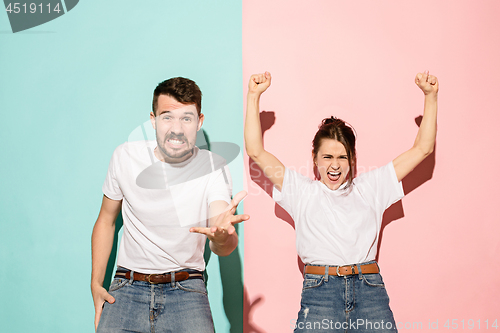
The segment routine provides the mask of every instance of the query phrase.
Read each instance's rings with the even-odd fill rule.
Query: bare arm
[[[114,303],[114,299],[103,287],[106,269],[108,261],[113,245],[115,228],[115,221],[121,209],[121,201],[112,200],[103,195],[103,199],[100,212],[92,233],[92,263],[91,288],[95,309],[95,328],[97,329],[104,302]]]
[[[424,113],[423,118],[414,143],[413,147],[393,160],[393,165],[399,182],[407,175],[429,155],[433,152],[436,138],[437,128],[437,97],[439,86],[437,78],[427,73],[418,73],[414,81],[424,93],[425,97],[424,102]]]
[[[271,74],[267,72],[263,74],[252,75],[249,82],[249,88],[247,96],[247,107],[244,134],[246,151],[249,157],[263,170],[265,174],[277,188],[281,190],[283,182],[285,169],[284,165],[273,155],[265,150],[263,146],[259,109],[259,103],[261,94],[271,85]]]
[[[210,242],[209,244],[212,252],[220,256],[227,256],[232,253],[238,244],[238,236],[233,225],[249,219],[249,215],[245,214],[239,215],[234,215],[237,207],[239,203],[247,194],[244,190],[236,194],[229,205],[224,201],[221,200],[212,202],[209,207],[210,211],[210,227],[206,228],[200,227],[194,227],[190,229],[190,232],[194,232],[204,234],[209,238]]]

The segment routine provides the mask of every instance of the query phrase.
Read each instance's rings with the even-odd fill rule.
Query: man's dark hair
[[[156,112],[158,105],[158,99],[160,95],[166,95],[171,97],[183,104],[195,104],[198,112],[199,117],[201,113],[201,104],[202,94],[200,89],[197,84],[193,81],[189,79],[181,77],[175,77],[162,82],[155,88],[153,98],[152,106],[154,115],[156,116]]]

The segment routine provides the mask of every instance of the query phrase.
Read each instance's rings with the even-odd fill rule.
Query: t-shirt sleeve
[[[398,181],[396,173],[392,161],[384,166],[360,175],[355,180],[356,186],[362,187],[366,199],[384,210],[404,197],[402,183]]]
[[[210,185],[210,190],[208,196],[208,202],[209,206],[213,201],[223,200],[229,204],[231,202],[232,188],[232,180],[231,175],[229,169],[226,164],[225,166],[219,169],[215,170],[212,176],[213,177],[212,181]]]
[[[103,185],[102,190],[105,196],[113,200],[123,200],[123,194],[120,188],[119,183],[117,179],[117,175],[116,171],[119,164],[119,157],[121,149],[121,145],[120,147],[116,148],[114,152],[110,161],[107,174]]]
[[[283,181],[283,185],[281,191],[274,187],[273,188],[272,196],[276,203],[277,203],[282,207],[293,217],[294,217],[296,211],[300,205],[301,198],[303,193],[309,193],[308,187],[312,184],[312,180],[305,176],[295,171],[285,168],[285,173]]]

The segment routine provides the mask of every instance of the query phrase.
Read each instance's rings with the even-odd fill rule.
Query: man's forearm
[[[92,264],[91,285],[98,284],[96,285],[102,286],[104,281],[107,265],[112,248],[114,239],[115,225],[114,223],[108,224],[98,220],[94,227],[92,235]]]

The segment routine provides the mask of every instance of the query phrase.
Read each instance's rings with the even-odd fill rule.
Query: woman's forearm
[[[437,93],[431,93],[426,95],[425,94],[424,107],[424,112],[421,124],[414,143],[414,147],[419,149],[426,156],[433,152],[436,138],[437,128]]]
[[[260,94],[256,93],[251,93],[249,92],[247,96],[247,104],[246,117],[244,131],[245,145],[247,153],[249,157],[254,158],[258,156],[264,149],[263,145],[260,119],[259,106]]]

